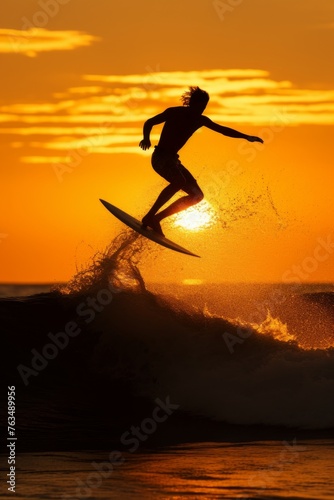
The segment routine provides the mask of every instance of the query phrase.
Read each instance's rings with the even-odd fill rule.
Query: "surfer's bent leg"
[[[164,210],[158,213],[155,217],[159,222],[163,219],[188,208],[198,203],[204,199],[204,195],[197,182],[190,172],[178,161],[177,169],[173,173],[174,178],[172,184],[178,190],[182,190],[187,193],[187,195],[177,200]]]
[[[179,189],[179,187],[172,184],[170,184],[165,188],[163,189],[154,204],[145,217],[153,217],[162,206],[170,200]]]
[[[155,231],[164,237],[164,234],[161,228],[159,220],[155,216],[156,212],[170,199],[174,196],[174,194],[180,189],[170,183],[160,194],[150,210],[143,218],[142,221],[144,227],[151,227]]]
[[[170,170],[178,160],[178,155],[172,154],[156,146],[151,159],[152,166],[156,172],[171,183],[166,188],[164,188],[147,214],[143,217],[142,222],[144,227],[150,227],[155,231],[162,235],[163,233],[159,222],[155,216],[159,209],[171,199],[180,188],[174,183],[171,182],[168,175]]]
[[[199,187],[192,189],[190,194],[181,198],[177,200],[164,210],[158,213],[155,217],[159,222],[165,218],[182,211],[198,203],[203,200],[204,196],[202,192]],[[184,191],[187,192],[185,188]]]
[[[160,224],[160,221],[164,218],[181,211],[201,201],[204,196],[195,179],[192,175],[181,163],[177,154],[166,152],[157,146],[152,156],[152,165],[155,171],[170,183],[160,194],[156,201],[150,210],[142,220],[144,226],[148,226],[163,235]],[[181,198],[172,204],[166,209],[157,214],[158,210],[174,196],[179,189],[184,191],[189,195]]]

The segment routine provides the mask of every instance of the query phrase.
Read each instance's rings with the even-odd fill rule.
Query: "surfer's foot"
[[[164,237],[165,236],[162,230],[160,223],[154,216],[152,217],[151,217],[147,215],[142,218],[142,224],[144,228],[149,227],[154,231],[160,235]]]

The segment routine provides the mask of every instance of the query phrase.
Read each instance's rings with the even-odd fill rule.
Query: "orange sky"
[[[188,0],[111,2],[107,0],[16,0],[3,6],[0,30],[0,55],[2,71],[0,107],[2,178],[0,241],[1,263],[0,282],[45,282],[66,280],[95,252],[104,248],[123,227],[104,210],[97,199],[104,198],[136,216],[142,216],[165,184],[150,167],[150,153],[138,149],[144,120],[168,107],[180,104],[179,98],[189,85],[199,85],[210,93],[211,98],[205,114],[218,122],[264,139],[264,146],[225,137],[204,129],[196,133],[180,153],[182,161],[196,177],[206,196],[206,204],[197,207],[194,218],[210,214],[210,224],[197,231],[186,230],[175,221],[165,222],[166,235],[203,257],[197,261],[150,244],[141,267],[146,278],[158,281],[194,279],[208,281],[334,281],[334,233],[332,221],[332,189],[334,178],[331,160],[334,118],[334,80],[331,57],[334,38],[334,3],[330,0],[312,0],[192,1]],[[152,130],[152,143],[156,144],[160,127]]]

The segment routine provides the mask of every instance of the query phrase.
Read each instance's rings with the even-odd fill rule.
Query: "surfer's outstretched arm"
[[[144,150],[149,149],[151,145],[150,138],[150,133],[151,131],[153,126],[161,123],[165,122],[167,118],[166,113],[167,109],[165,111],[149,119],[144,123],[143,132],[143,139],[139,144],[140,147]]]
[[[247,140],[251,142],[259,142],[263,143],[263,140],[260,138],[255,136],[251,136],[240,132],[228,127],[223,126],[214,122],[209,118],[205,116],[203,116],[203,126],[205,126],[210,129],[214,131],[222,134],[229,137],[246,139]]]

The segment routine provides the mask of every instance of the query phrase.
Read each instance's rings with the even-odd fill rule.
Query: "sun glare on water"
[[[179,213],[174,216],[173,225],[176,227],[181,228],[192,231],[199,231],[210,228],[216,223],[217,219],[217,215],[210,203],[204,200],[202,202]]]

